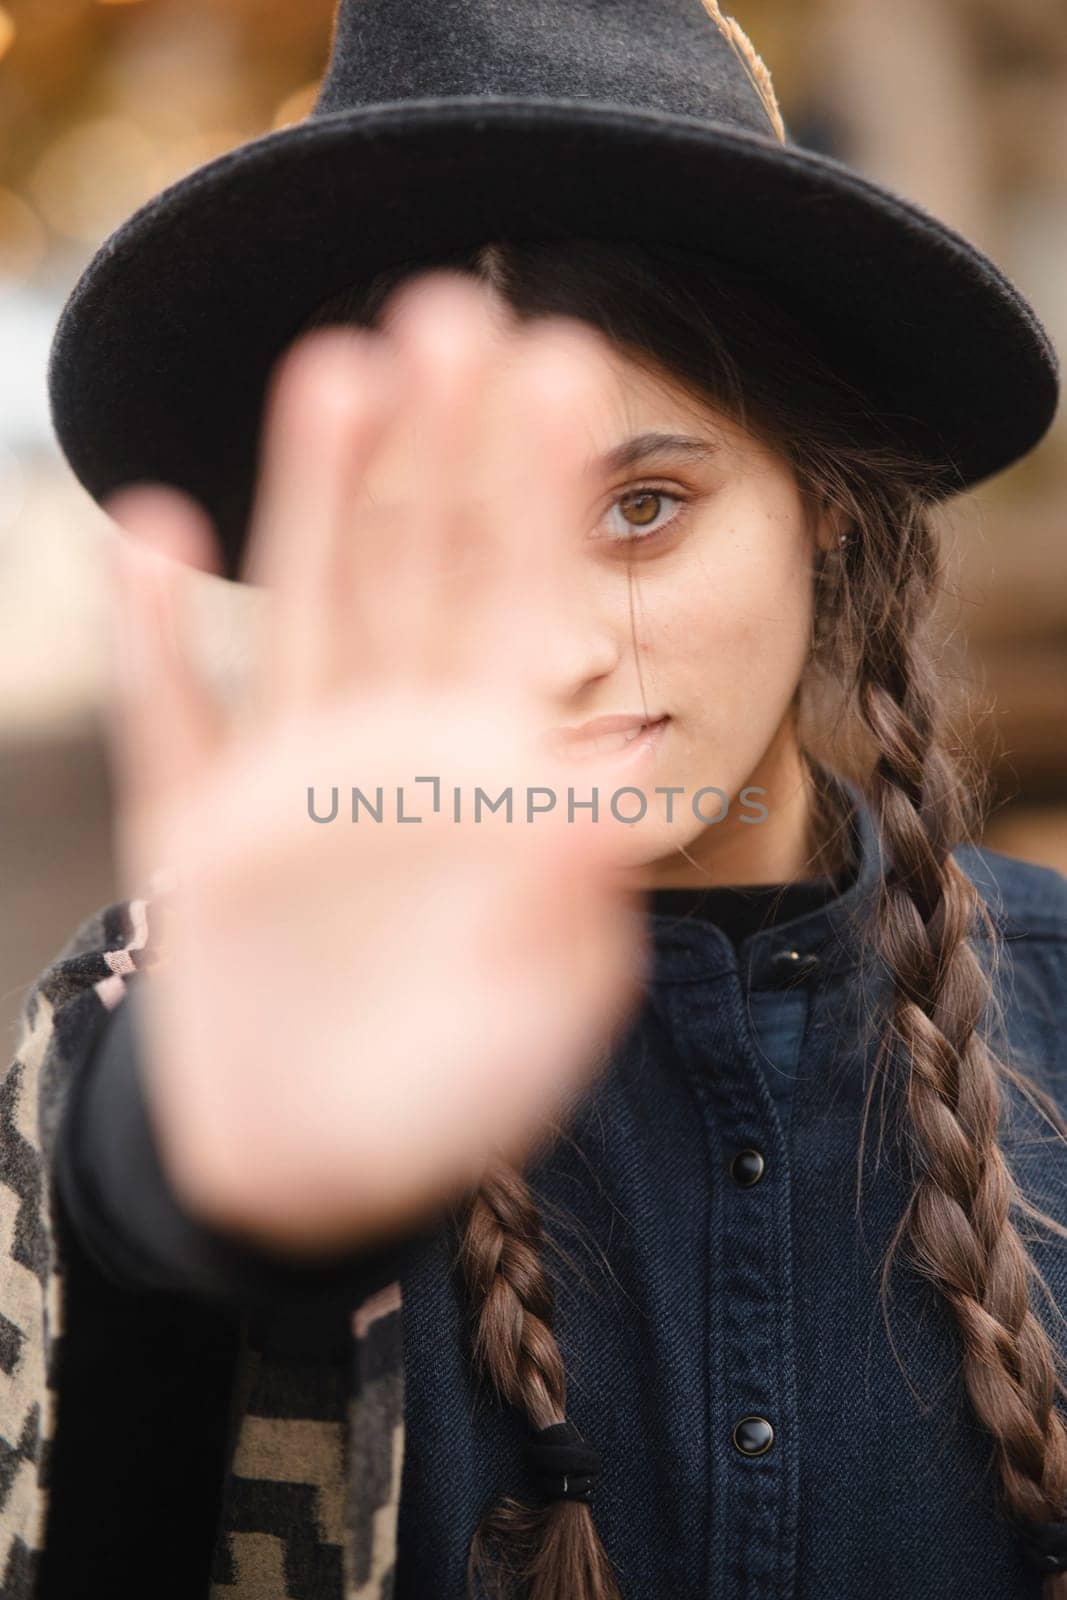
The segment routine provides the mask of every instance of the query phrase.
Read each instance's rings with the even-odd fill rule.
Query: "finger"
[[[552,817],[560,878],[577,888],[584,871],[590,884],[612,891],[624,885],[632,846],[632,818],[640,812],[639,796],[626,795],[617,809],[613,804],[618,788],[627,786],[610,755],[575,759],[558,740],[559,724],[568,720],[559,701],[558,675],[546,653],[546,642],[559,636],[559,608],[573,604],[571,595],[587,557],[586,543],[596,524],[600,487],[594,452],[603,408],[604,338],[570,318],[543,318],[523,329],[494,413],[492,452],[501,509],[492,522],[498,552],[488,569],[492,580],[468,597],[467,637],[489,675],[513,698],[512,721],[530,737],[531,767],[544,775],[537,780],[556,797]]]
[[[398,669],[417,676],[452,672],[466,626],[465,613],[469,584],[476,580],[485,551],[473,496],[476,486],[475,460],[489,375],[508,337],[506,316],[485,286],[453,273],[435,272],[403,287],[386,306],[384,317],[388,334],[406,364],[411,384],[413,445],[404,514],[395,545],[390,585],[394,600],[389,611],[403,623],[394,635]]]
[[[123,530],[141,546],[182,565],[216,576],[223,572],[218,541],[209,518],[197,501],[182,491],[162,483],[142,483],[114,491],[103,503],[105,511]]]
[[[489,674],[513,682],[517,693],[529,699],[532,714],[548,715],[546,639],[572,585],[593,513],[592,439],[600,393],[596,368],[599,347],[593,336],[576,324],[553,317],[522,331],[490,424],[493,550],[480,582],[467,595],[467,636]]]
[[[129,841],[128,858],[137,855],[137,840],[146,833],[159,805],[173,802],[184,787],[196,781],[225,740],[223,711],[189,656],[183,638],[180,590],[187,566],[209,558],[214,544],[205,531],[202,514],[184,498],[166,490],[140,489],[112,497],[106,507],[125,531],[113,541],[110,559],[111,590],[110,681],[106,726],[121,832]],[[144,862],[130,867],[140,877]]]
[[[362,658],[351,642],[374,638],[371,585],[355,591],[348,580],[353,508],[367,464],[383,434],[395,403],[396,377],[380,338],[364,329],[333,328],[305,336],[281,362],[270,397],[257,490],[243,576],[270,591],[270,620],[263,669],[254,692],[261,715],[299,713],[339,686]]]

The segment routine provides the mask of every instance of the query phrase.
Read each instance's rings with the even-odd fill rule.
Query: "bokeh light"
[[[90,245],[111,231],[121,220],[154,192],[153,175],[159,147],[136,124],[111,115],[83,121],[56,138],[32,169],[28,179],[28,193],[49,225],[57,232]]]
[[[272,127],[276,130],[293,124],[303,119],[311,110],[318,91],[318,79],[303,85],[284,98],[277,108],[272,121]]]
[[[29,281],[44,261],[48,245],[47,231],[41,218],[26,200],[9,188],[0,186],[0,297],[8,295]]]

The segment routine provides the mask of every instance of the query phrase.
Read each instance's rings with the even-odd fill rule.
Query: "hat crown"
[[[703,0],[430,0],[341,0],[335,19],[330,59],[311,117],[394,101],[499,97],[584,101],[695,117],[778,138],[746,60],[723,31],[725,18],[717,22]]]

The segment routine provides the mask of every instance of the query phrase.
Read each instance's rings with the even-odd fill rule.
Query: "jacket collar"
[[[723,929],[705,917],[680,917],[667,911],[647,911],[652,982],[680,982],[711,978],[726,972],[738,972],[747,988],[766,989],[792,988],[796,983],[821,982],[835,974],[858,966],[863,958],[863,939],[887,866],[875,820],[858,786],[849,779],[838,779],[848,798],[848,818],[857,870],[848,888],[824,903],[749,935],[736,947]]]

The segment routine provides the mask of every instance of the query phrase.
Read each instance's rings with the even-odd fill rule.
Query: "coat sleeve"
[[[30,989],[19,1017],[14,1055],[0,1077],[0,1591],[7,1600],[30,1600],[35,1591],[47,1511],[48,1459],[57,1413],[57,1357],[65,1322],[65,1254],[54,1163],[57,1130],[68,1092],[107,1018],[124,997],[129,976],[154,962],[148,894],[113,903],[89,915]]]

